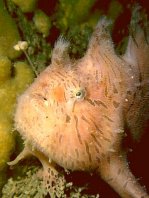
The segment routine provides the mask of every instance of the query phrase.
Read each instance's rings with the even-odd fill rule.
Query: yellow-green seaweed
[[[33,78],[33,73],[30,67],[24,62],[18,62],[14,64],[14,69],[15,77],[13,77],[8,80],[0,86],[0,108],[3,113],[8,116],[8,115],[12,118],[13,113],[14,111],[16,99],[19,94],[22,93],[23,90],[32,82]]]
[[[57,16],[59,20],[57,21],[57,25],[60,29],[63,32],[69,28],[70,27],[80,23],[86,21],[87,18],[91,9],[95,2],[95,0],[61,0],[59,3],[57,11]]]
[[[34,18],[34,23],[37,30],[39,32],[43,34],[44,37],[45,35],[45,37],[49,35],[49,31],[51,27],[51,22],[49,17],[41,10],[37,10],[35,13]]]
[[[10,78],[11,72],[11,62],[8,57],[4,56],[0,56],[0,85]]]
[[[9,159],[11,153],[14,148],[14,140],[12,132],[12,120],[10,119],[2,113],[0,113],[0,172],[6,167],[6,163]]]
[[[26,13],[27,12],[33,12],[35,10],[38,0],[12,0],[12,2],[16,4],[22,11],[22,12]]]
[[[111,19],[116,20],[116,19],[123,10],[122,6],[120,2],[116,0],[112,0],[110,3],[108,11],[108,15]]]
[[[1,81],[0,88],[0,190],[2,186],[4,181],[4,178],[6,178],[6,171],[7,163],[9,160],[11,154],[14,149],[15,145],[15,137],[13,131],[13,115],[14,113],[17,96],[24,91],[27,86],[32,82],[34,77],[33,72],[27,63],[23,62],[17,62],[15,63],[13,68],[11,63],[7,57],[1,57],[0,60],[0,71],[2,72],[0,75],[0,83]],[[12,69],[13,71],[13,75],[11,75],[11,74]]]
[[[20,52],[14,50],[13,46],[20,40],[20,36],[16,25],[14,21],[11,17],[7,12],[4,6],[3,0],[0,0],[0,33],[0,56],[7,56],[11,59],[13,59],[17,58],[20,54]]]
[[[15,144],[14,137],[12,133],[12,120],[10,119],[1,112],[0,113],[0,191],[6,179],[6,162],[8,162],[11,154],[14,149]]]

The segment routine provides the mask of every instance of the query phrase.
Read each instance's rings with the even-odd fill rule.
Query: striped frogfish
[[[149,45],[142,29],[138,27],[138,29],[132,37],[130,34],[125,53],[119,56],[115,51],[113,42],[108,28],[109,22],[105,19],[101,19],[95,28],[89,41],[88,47],[84,56],[77,60],[72,60],[69,56],[69,42],[61,37],[55,44],[53,51],[50,65],[44,70],[18,99],[15,116],[15,127],[24,139],[25,143],[24,149],[15,160],[8,164],[14,165],[21,159],[25,157],[29,154],[36,156],[41,162],[43,166],[43,171],[48,172],[47,170],[55,167],[55,164],[72,171],[76,170],[90,172],[95,172],[117,192],[121,197],[128,198],[149,198],[147,193],[137,180],[130,170],[127,159],[127,154],[123,146],[123,141],[125,138],[125,127],[126,125],[129,129],[133,139],[139,138],[147,118],[147,113],[149,109]]]

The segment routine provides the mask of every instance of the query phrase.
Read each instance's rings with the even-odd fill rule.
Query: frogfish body
[[[88,48],[83,58],[75,61],[70,59],[67,51],[70,44],[61,37],[54,46],[52,57],[51,64],[41,73],[30,87],[19,97],[15,115],[15,124],[17,129],[25,141],[26,145],[23,151],[14,161],[9,163],[12,165],[30,153],[39,158],[44,166],[50,167],[53,163],[70,170],[95,171],[122,197],[127,198],[149,198],[146,192],[135,179],[128,166],[125,149],[123,149],[122,142],[125,136],[125,126],[127,125],[131,131],[132,137],[136,139],[140,136],[143,126],[147,119],[147,112],[149,108],[149,46],[141,29],[135,33],[135,38],[129,37],[128,45],[125,54],[122,56],[117,55],[114,48],[108,28],[108,23],[105,19],[101,19],[97,25],[89,42]]]

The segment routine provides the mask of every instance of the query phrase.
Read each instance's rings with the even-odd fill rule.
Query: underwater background
[[[70,56],[75,59],[82,57],[84,54],[91,34],[100,17],[105,15],[112,21],[111,30],[113,39],[117,53],[122,54],[127,43],[128,35],[131,30],[129,27],[130,20],[138,21],[145,29],[147,23],[149,12],[148,0],[142,0],[138,1],[128,0],[57,0],[0,0],[0,197],[5,198],[17,197],[22,198],[32,197],[40,198],[49,196],[41,181],[36,173],[40,169],[41,165],[37,159],[31,158],[22,161],[14,167],[10,167],[6,164],[12,159],[14,159],[23,147],[23,143],[17,132],[14,128],[13,119],[17,97],[30,85],[38,74],[50,64],[51,54],[54,44],[60,35],[70,41],[71,45],[69,52]],[[56,197],[86,198],[105,197],[115,198],[119,196],[109,187],[95,175],[90,175],[78,172],[69,173],[60,168],[61,175],[66,178],[60,177],[55,188],[56,193],[51,196]],[[147,160],[148,154],[148,144],[149,134],[145,133],[139,143],[133,149],[129,147],[128,156],[130,163],[130,167],[143,186],[144,183],[149,191],[149,161]],[[135,3],[139,3],[143,10],[141,17],[132,12]],[[146,132],[149,128],[146,125]]]

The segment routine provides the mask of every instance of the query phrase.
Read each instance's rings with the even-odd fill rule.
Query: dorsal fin
[[[87,54],[91,54],[96,52],[102,55],[103,53],[112,54],[110,55],[115,54],[114,46],[112,41],[109,29],[110,24],[111,26],[111,21],[106,18],[107,17],[102,17],[99,21],[91,37],[88,47]]]
[[[61,36],[60,36],[55,44],[52,54],[51,63],[52,61],[52,67],[58,68],[63,67],[70,62],[70,60],[68,52],[69,45],[70,45],[68,41],[67,41]]]

